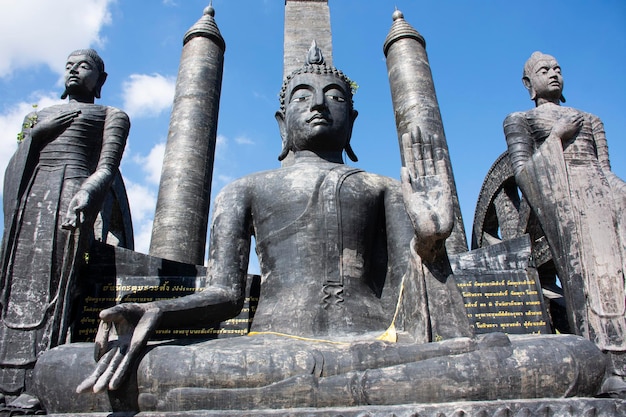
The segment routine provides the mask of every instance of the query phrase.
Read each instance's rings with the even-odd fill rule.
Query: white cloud
[[[10,76],[17,69],[40,65],[46,65],[57,73],[62,73],[67,54],[76,48],[98,47],[104,45],[105,41],[99,34],[103,26],[111,23],[110,5],[116,0],[83,0],[79,2],[72,0],[30,0],[26,1],[0,0],[0,72],[0,77]]]
[[[254,145],[255,143],[253,140],[245,136],[240,136],[235,138],[235,142],[239,145]]]
[[[21,131],[21,127],[24,120],[25,116],[34,110],[33,105],[36,104],[38,108],[42,108],[57,104],[64,103],[58,98],[55,93],[39,93],[33,96],[29,102],[24,102],[16,103],[4,113],[0,114],[0,195],[3,193],[2,186],[4,179],[5,169],[11,157],[17,148],[17,134]]]
[[[232,182],[236,179],[235,177],[227,175],[219,174],[221,175],[217,175],[217,179],[222,186],[223,186]]]
[[[226,155],[229,143],[229,141],[226,136],[219,134],[217,134],[216,140],[216,144],[215,155],[216,159],[223,159]]]
[[[148,75],[142,74],[133,74],[123,84],[124,105],[123,107],[132,118],[137,117],[155,117],[172,105],[175,88],[175,77],[165,77],[159,74]]]
[[[137,155],[133,156],[133,161],[138,164],[147,175],[146,180],[152,184],[158,185],[160,181],[160,177],[162,168],[165,150],[165,143],[163,142],[157,144],[152,148],[147,156]]]
[[[130,204],[134,233],[135,247],[135,251],[142,253],[148,253],[150,243],[154,213],[156,208],[157,192],[157,187],[159,180],[165,146],[165,143],[159,143],[152,148],[147,156],[133,154],[127,147],[126,151],[129,156],[125,163],[131,163],[138,166],[147,176],[139,179],[140,183],[133,182],[126,177],[124,179]],[[128,172],[135,170],[135,167],[128,166]]]
[[[134,248],[135,252],[143,253],[148,255],[150,243],[152,230],[153,221],[149,220],[139,224],[134,225]]]
[[[125,178],[124,179],[126,187],[134,225],[140,224],[153,217],[156,205],[156,191],[144,185],[136,183]]]
[[[131,210],[131,214],[133,225],[135,245],[135,251],[148,254],[151,235],[154,213],[156,206],[156,190],[150,188],[140,184],[135,183],[124,176],[125,184]]]

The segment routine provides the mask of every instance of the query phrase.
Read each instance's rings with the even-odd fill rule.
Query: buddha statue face
[[[64,78],[65,80],[65,90],[64,97],[68,96],[93,102],[93,98],[100,98],[100,90],[106,78],[106,74],[101,68],[104,64],[100,64],[90,55],[81,51],[77,51],[69,56],[66,62]]]
[[[354,121],[358,113],[352,108],[351,93],[348,86],[344,80],[331,73],[323,74],[305,72],[294,76],[289,82],[286,92],[284,114],[277,112],[277,117],[283,137],[287,140],[289,148],[294,151],[308,150],[316,152],[341,152],[348,146]]]
[[[554,57],[536,51],[525,64],[523,81],[533,100],[544,99],[558,103],[561,98],[564,84],[560,66]]]

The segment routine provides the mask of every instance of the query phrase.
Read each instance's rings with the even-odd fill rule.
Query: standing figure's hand
[[[574,114],[567,114],[558,119],[552,128],[551,133],[557,137],[564,143],[572,138],[578,133],[582,126],[584,121],[584,116],[578,112]]]
[[[79,190],[70,202],[68,209],[61,227],[62,229],[73,230],[85,222],[85,212],[90,208],[92,201],[90,194],[84,190]]]
[[[42,120],[37,120],[37,122],[34,126],[31,132],[31,137],[35,140],[44,139],[48,137],[57,135],[68,127],[81,112],[80,110],[65,110],[67,111],[62,111]]]
[[[146,345],[149,338],[159,323],[161,316],[161,311],[151,303],[123,303],[102,311],[100,315],[101,321],[95,341],[95,358],[98,363],[94,372],[79,385],[76,391],[80,393],[90,390],[96,393],[106,390],[115,390],[119,388],[131,370],[131,366]]]
[[[402,135],[402,145],[405,164],[401,171],[403,197],[406,209],[414,228],[418,253],[427,260],[434,260],[446,239],[451,233],[454,223],[453,203],[444,153],[436,137],[423,136],[419,128],[414,131]]]

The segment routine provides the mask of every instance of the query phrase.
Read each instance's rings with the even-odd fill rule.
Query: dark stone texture
[[[123,303],[102,312],[103,324],[96,339],[96,362],[82,368],[81,393],[109,391],[112,411],[158,411],[316,408],[481,400],[595,395],[605,375],[606,357],[589,341],[577,336],[510,336],[497,332],[473,338],[444,243],[454,227],[453,201],[440,144],[414,131],[402,135],[405,164],[400,182],[343,165],[342,152],[349,144],[356,112],[352,107],[349,81],[340,71],[324,64],[321,52],[312,49],[306,65],[286,81],[277,118],[286,149],[294,153],[293,165],[246,176],[225,187],[216,199],[209,248],[208,284],[204,291],[176,299],[139,303]],[[239,314],[244,306],[248,256],[253,232],[262,275],[259,301],[249,336],[192,343],[145,343],[158,329],[219,322]],[[64,395],[69,386],[49,382],[63,379],[64,373],[77,371],[58,366],[65,356],[86,364],[93,360],[89,349],[66,346],[45,353],[36,365],[38,392],[49,412],[83,412]],[[497,261],[480,259],[471,261],[485,270]],[[115,326],[119,339],[111,337],[110,326]]]
[[[72,340],[71,328],[76,318],[73,313],[75,299],[80,296],[76,274],[83,262],[85,254],[96,239],[133,248],[133,238],[127,198],[118,168],[130,128],[128,116],[120,109],[94,104],[107,77],[101,58],[92,50],[77,50],[67,58],[64,98],[69,97],[69,103],[44,108],[27,116],[19,136],[22,140],[6,171],[4,189],[4,227],[0,271],[1,306],[0,345],[0,393],[14,395],[30,390],[32,369],[38,356],[45,350]]]
[[[602,122],[598,117],[560,104],[563,99],[563,81],[560,68],[554,57],[535,52],[525,64],[523,81],[536,105],[535,109],[510,114],[504,121],[504,130],[508,146],[509,157],[517,184],[536,215],[550,247],[556,270],[563,286],[570,328],[576,334],[585,336],[597,344],[600,349],[611,352],[615,360],[615,374],[626,379],[626,310],[625,306],[626,236],[626,183],[611,173],[606,139]]]
[[[302,66],[302,58],[308,50],[312,41],[316,41],[320,49],[324,51],[327,64],[332,66],[332,35],[330,21],[330,12],[327,0],[310,0],[306,1],[298,0],[285,0],[284,49],[283,78]]]
[[[89,253],[89,262],[80,270],[81,295],[76,302],[76,309],[80,316],[73,328],[74,342],[93,342],[97,331],[100,311],[122,302],[146,302],[188,295],[202,290],[206,287],[207,268],[203,266],[187,264],[151,256],[125,249],[95,242]],[[158,329],[155,334],[155,340],[170,339],[174,337],[178,339],[208,339],[240,336],[248,333],[258,304],[260,277],[249,275],[247,279],[244,307],[239,315],[222,323],[203,323],[197,326]]]
[[[528,415],[534,412],[558,415],[579,411],[598,414],[623,410],[623,401],[585,399],[599,393],[610,360],[590,341],[575,335],[507,335],[503,333],[472,334],[454,276],[506,273],[515,279],[528,278],[529,242],[519,240],[455,257],[448,255],[463,251],[456,192],[424,44],[396,10],[392,30],[384,49],[388,59],[403,163],[400,182],[344,165],[343,150],[354,160],[350,142],[355,118],[350,79],[326,62],[314,43],[304,66],[287,77],[280,94],[281,106],[276,115],[283,142],[283,157],[293,152],[293,162],[280,168],[243,177],[223,189],[214,203],[205,290],[186,295],[178,298],[118,304],[101,312],[94,353],[91,345],[64,345],[43,353],[35,368],[36,392],[50,413],[111,412],[121,415],[209,415],[213,412],[236,415],[412,415],[429,414]],[[247,337],[204,340],[153,340],[159,330],[220,323],[243,313],[251,293],[247,273],[251,237],[255,237],[262,275],[257,308]],[[123,285],[143,277],[148,288],[162,286],[165,268],[184,282],[194,280],[203,269],[188,261],[178,263],[104,247],[109,256],[110,276]],[[403,88],[410,92],[425,88],[422,99],[397,94]],[[558,400],[524,401],[519,399],[579,397],[564,405]],[[119,291],[134,296],[132,285]],[[326,2],[303,2],[302,4],[327,6]],[[197,164],[211,165],[211,157]],[[200,81],[201,89],[213,87]],[[192,37],[186,46],[203,36]],[[171,152],[186,152],[184,146]]]
[[[528,235],[508,240],[483,248],[451,256],[450,260],[455,279],[464,298],[469,321],[475,333],[480,334],[497,331],[512,334],[551,334],[550,318],[544,306],[541,287],[536,269],[530,266],[531,258],[531,247]]]
[[[568,322],[562,288],[557,283],[557,278],[553,260],[545,235],[536,216],[523,196],[517,185],[509,159],[508,152],[504,152],[492,165],[483,183],[476,206],[472,236],[472,249],[487,247],[514,240],[524,235],[528,235],[531,243],[531,252],[532,268],[536,269],[543,294],[544,301],[550,317],[551,327],[561,333],[571,333]]]
[[[320,49],[324,51],[325,62],[331,66],[333,61],[332,36],[328,0],[285,0],[283,61],[283,79],[302,66],[302,58],[310,48],[312,42],[316,42]],[[293,163],[294,153],[290,152],[281,161],[283,167]]]
[[[215,23],[211,6],[207,8],[203,16],[186,34],[179,69],[157,201],[150,247],[150,255],[176,261],[199,265],[204,263],[212,175],[215,150],[225,44]]]
[[[549,308],[554,326],[561,331],[571,332],[588,338],[609,354],[614,382],[626,389],[626,312],[624,308],[626,255],[626,183],[611,171],[607,143],[602,122],[597,116],[560,105],[564,101],[562,72],[554,57],[536,51],[524,66],[523,82],[537,106],[529,111],[512,113],[503,121],[508,150],[492,166],[483,185],[476,210],[472,247],[481,247],[528,232],[532,241],[534,258],[545,297],[549,300]],[[557,275],[562,285],[557,287]]]
[[[393,16],[394,21],[384,44],[383,50],[385,54],[394,111],[399,142],[402,150],[402,134],[420,129],[421,135],[432,138],[433,143],[441,149],[448,173],[454,208],[455,224],[452,234],[445,243],[450,254],[454,254],[467,251],[467,245],[457,192],[442,121],[431,71],[426,51],[424,38],[412,27],[405,21],[401,12],[397,10]],[[401,152],[402,162],[404,167],[406,155]]]
[[[460,339],[420,345],[399,343],[365,342],[343,346],[336,346],[286,339],[273,335],[208,342],[206,350],[200,345],[178,346],[163,344],[150,346],[141,362],[138,376],[139,406],[142,411],[253,410],[314,407],[321,408],[346,406],[357,407],[417,403],[445,403],[457,397],[479,401],[502,399],[578,396],[590,396],[603,378],[605,357],[590,342],[576,336],[528,337],[508,337],[495,333],[473,341]],[[56,413],[69,412],[84,412],[86,404],[94,411],[116,410],[115,406],[132,404],[137,387],[132,384],[116,391],[110,391],[112,407],[88,394],[69,394],[67,385],[89,374],[94,364],[90,345],[64,345],[47,353],[37,364],[36,373],[38,383],[55,379],[60,383],[39,385],[46,408]],[[302,366],[293,360],[303,361],[305,352],[312,357],[314,373],[305,372],[278,382],[257,387],[255,385],[283,368],[283,372],[290,372],[288,366]],[[83,365],[74,368],[70,381],[65,381],[65,361]],[[160,392],[152,388],[160,371],[169,367],[168,379],[158,379]],[[233,388],[208,388],[207,383],[217,384],[220,380],[233,382]],[[229,352],[238,352],[242,365],[231,362]],[[377,369],[377,364],[388,362],[393,356],[398,364]],[[410,355],[416,362],[403,363]],[[242,380],[241,369],[248,373]]]
[[[258,410],[246,411],[234,410],[228,411],[227,415],[234,417],[275,417],[279,416],[300,417],[461,417],[522,417],[539,416],[562,417],[588,416],[603,417],[614,417],[626,415],[626,401],[610,399],[584,398],[544,399],[534,400],[510,400],[463,402],[452,402],[444,404],[420,404],[385,406],[343,407],[314,409],[310,408],[282,410]],[[71,414],[75,417],[130,417],[134,415],[138,417],[205,417],[224,416],[224,411],[199,410],[183,412],[143,412],[138,414],[118,413],[111,414],[105,413],[85,413]],[[65,414],[52,414],[57,417],[68,416]]]

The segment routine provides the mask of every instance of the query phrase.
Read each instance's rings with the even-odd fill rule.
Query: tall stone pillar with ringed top
[[[383,48],[386,60],[400,148],[402,150],[401,134],[413,132],[418,127],[423,135],[429,135],[443,151],[448,173],[450,187],[454,204],[455,225],[451,235],[446,241],[446,247],[449,254],[465,253],[468,249],[460,207],[441,115],[436,94],[429,62],[425,47],[425,39],[410,24],[405,21],[402,13],[397,9],[393,15],[393,23],[384,44]]]
[[[217,131],[217,127],[225,48],[225,43],[215,22],[213,6],[207,6],[202,17],[184,35],[183,48],[175,90],[175,94],[162,171],[150,247],[150,255],[185,263],[200,265],[204,263],[212,177]]]

